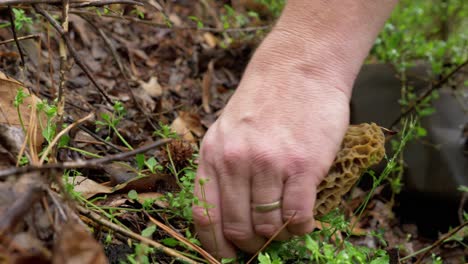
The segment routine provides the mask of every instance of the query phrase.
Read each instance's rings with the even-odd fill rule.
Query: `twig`
[[[92,1],[82,2],[84,1],[71,0],[70,3],[72,7],[81,7],[100,6],[114,4],[124,4],[139,5],[143,5],[142,3],[138,1],[128,0],[102,0]],[[0,6],[8,5],[27,4],[58,4],[62,3],[62,0],[3,0],[0,4]]]
[[[96,26],[96,23],[93,23],[92,19],[85,15],[78,15],[83,19],[92,27],[97,31],[107,46],[115,62],[125,81],[127,88],[130,93],[132,100],[134,104],[146,118],[147,122],[151,125],[153,129],[157,130],[158,129],[152,120],[151,117],[145,110],[137,101],[133,89],[130,88],[129,81],[129,74],[127,68],[125,68],[118,54],[116,49],[110,40],[102,29]]]
[[[466,201],[468,200],[468,194],[467,192],[463,192],[460,202],[460,203],[458,211],[458,215],[460,223],[463,223],[463,215]]]
[[[65,95],[64,91],[67,77],[70,67],[67,62],[67,54],[66,45],[64,42],[64,38],[60,38],[59,43],[60,68],[59,71],[59,82],[57,96],[57,114],[56,116],[57,124],[55,128],[55,133],[58,135],[62,127],[64,121]],[[64,32],[64,35],[68,37],[69,27],[69,17],[68,15],[70,6],[69,5],[69,0],[62,0],[62,28]],[[52,158],[55,162],[56,151],[55,144],[50,144],[48,148],[52,150]],[[42,164],[45,157],[44,155],[41,159],[40,164]],[[49,148],[53,146],[55,148]]]
[[[417,264],[421,263],[424,259],[433,249],[437,247],[441,244],[447,239],[454,235],[455,234],[464,227],[468,225],[468,221],[467,221],[455,228],[445,235],[438,240],[421,255],[415,263],[416,264]]]
[[[122,160],[158,147],[163,145],[171,141],[171,139],[162,139],[164,140],[159,140],[151,144],[146,145],[134,150],[126,152],[108,156],[102,158],[96,159],[57,163],[46,164],[42,166],[33,165],[22,167],[15,167],[3,170],[0,171],[0,179],[13,175],[20,175],[31,172],[38,171],[43,171],[59,169],[59,170],[68,169],[85,168],[96,167],[102,164],[117,160]]]
[[[67,47],[70,53],[77,64],[83,71],[87,76],[96,88],[106,100],[111,106],[113,103],[109,96],[105,92],[97,82],[93,75],[87,66],[82,62],[77,53],[71,42],[70,38],[66,34],[63,29],[53,17],[38,5],[34,4],[33,6],[37,13],[38,13],[45,17],[48,21],[56,30],[61,36],[64,40]]]
[[[71,4],[72,7],[78,8],[94,6],[101,6],[115,4],[123,4],[136,5],[143,6],[143,3],[139,2],[140,1],[126,0],[99,0],[95,1],[91,1],[82,3]]]
[[[19,52],[21,60],[21,67],[23,67],[25,66],[25,62],[24,55],[19,42],[18,39],[15,26],[15,16],[12,8],[11,5],[8,5],[9,15],[10,20],[11,24],[11,29],[13,34],[14,40],[17,46],[17,48]]]
[[[162,229],[181,242],[201,255],[211,264],[220,264],[220,262],[210,254],[200,247],[194,244],[184,237],[177,232],[176,232],[166,225],[160,222],[149,215],[148,213],[144,212],[145,214],[153,224]]]
[[[80,206],[76,206],[81,214],[93,220],[98,223],[107,227],[119,233],[138,241],[140,241],[161,251],[168,255],[177,259],[185,263],[195,264],[199,263],[183,255],[176,251],[148,238],[142,236],[136,233],[126,229],[122,228],[122,227],[111,222],[97,214]]]
[[[274,239],[292,220],[295,216],[297,212],[295,212],[292,217],[287,220],[274,234],[256,253],[248,260],[246,264],[250,264],[256,258],[258,254],[264,250]]]
[[[0,41],[0,45],[8,44],[9,43],[19,41],[25,40],[33,38],[38,38],[41,36],[37,34],[34,34],[25,36],[19,37],[17,37],[16,41],[15,39],[11,39],[2,41]]]
[[[95,113],[91,113],[85,117],[81,119],[80,119],[61,131],[60,131],[50,143],[47,148],[44,152],[40,160],[39,159],[39,164],[43,164],[43,163],[47,157],[48,154],[57,143],[60,138],[66,133],[79,124],[93,117]]]
[[[464,67],[468,64],[468,59],[462,63],[455,68],[436,83],[430,86],[407,110],[400,114],[398,118],[391,124],[390,128],[392,128],[398,124],[402,118],[406,116],[410,113],[425,99],[435,90],[439,89],[454,75]]]
[[[98,15],[98,14],[80,10],[73,10],[69,12],[77,15],[83,14],[82,15],[98,16],[101,17],[106,17],[114,19],[122,19],[126,20],[130,22],[143,24],[159,28],[167,29],[172,30],[187,30],[202,31],[218,33],[227,32],[250,32],[270,29],[272,27],[271,25],[251,27],[237,28],[222,29],[214,28],[207,27],[199,28],[195,26],[168,26],[167,24],[157,23],[152,21],[146,20],[142,20],[137,18],[126,16],[121,16],[109,14],[102,14]]]
[[[86,133],[95,139],[102,143],[119,152],[121,152],[123,151],[122,148],[110,142],[105,140],[100,137],[95,133],[90,130],[84,126],[82,125],[78,125],[78,128]]]

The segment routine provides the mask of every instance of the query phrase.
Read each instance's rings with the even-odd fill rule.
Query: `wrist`
[[[316,86],[331,92],[331,89],[336,89],[345,94],[349,100],[353,84],[357,71],[361,65],[356,65],[356,72],[351,70],[350,63],[346,61],[327,45],[327,41],[322,42],[315,39],[310,40],[295,33],[278,27],[273,30],[256,51],[248,68],[248,71],[258,76],[262,75],[266,78],[284,78],[307,79],[320,85]]]

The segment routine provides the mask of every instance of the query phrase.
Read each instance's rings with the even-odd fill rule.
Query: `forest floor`
[[[35,139],[27,148],[29,162],[22,160],[20,164],[29,164],[28,170],[16,170],[16,158],[22,151],[23,140],[2,133],[0,144],[0,220],[0,263],[105,263],[106,259],[113,263],[125,262],[132,263],[173,263],[175,259],[194,263],[215,261],[198,247],[190,214],[193,197],[191,193],[196,167],[196,153],[203,135],[219,115],[238,84],[252,53],[273,24],[274,14],[260,6],[254,7],[255,13],[246,11],[242,5],[230,10],[219,1],[213,6],[211,1],[169,1],[162,7],[155,1],[148,1],[147,6],[113,5],[108,8],[72,6],[69,13],[69,31],[65,42],[44,15],[35,17],[34,22],[17,31],[18,36],[33,35],[30,39],[21,41],[22,55],[13,41],[0,46],[0,70],[22,83],[14,83],[6,76],[0,76],[0,107],[3,115],[2,127],[14,123],[38,124],[46,140]],[[361,217],[351,214],[366,198],[366,191],[357,187],[343,203],[349,234],[339,231],[327,238],[331,244],[344,238],[356,246],[382,250],[390,263],[415,263],[427,251],[427,257],[420,263],[459,263],[467,253],[463,233],[444,230],[436,237],[421,237],[415,224],[401,224],[392,209],[395,202],[384,185],[377,188]],[[25,87],[43,101],[35,106],[41,113],[38,117],[30,113],[31,107],[16,107],[10,102],[18,100],[17,92],[5,91],[7,84],[11,87]],[[61,17],[61,5],[44,5],[34,10],[31,4],[13,5],[30,15],[39,12],[50,14],[50,19]],[[0,42],[14,38],[10,26],[0,29]],[[61,130],[66,123],[68,129],[60,141],[54,141],[57,123]],[[9,10],[0,5],[0,22],[9,22]],[[63,91],[63,111],[52,102]],[[46,160],[39,160],[47,145],[53,145]],[[68,45],[68,52],[61,54],[60,49]],[[140,149],[155,142],[153,149]],[[292,254],[284,263],[294,263]],[[66,54],[65,63],[61,63],[61,55]],[[303,262],[298,252],[296,263]],[[92,236],[85,230],[92,230]]]

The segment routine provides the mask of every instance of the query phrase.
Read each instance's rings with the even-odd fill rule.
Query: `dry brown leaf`
[[[196,142],[196,140],[192,133],[190,131],[185,121],[179,116],[173,121],[171,125],[171,129],[185,140],[189,142],[194,143]]]
[[[185,124],[186,128],[187,128],[198,137],[202,137],[204,135],[205,131],[201,122],[199,115],[195,113],[186,112],[184,111],[180,111],[178,116],[182,119]]]
[[[14,79],[7,76],[2,72],[0,70],[0,124],[5,124],[9,126],[17,127],[21,128],[21,124],[19,116],[17,110],[14,106],[13,103],[18,90],[23,89],[26,94],[30,94],[23,84]],[[24,103],[20,105],[19,110],[21,114],[21,118],[25,126],[26,131],[29,126],[29,121],[31,113],[30,105],[35,104],[40,100],[33,95],[24,99]],[[36,123],[37,127],[37,132],[35,146],[39,150],[42,144],[43,140],[42,134],[38,123]],[[42,116],[42,121],[45,126],[45,120]]]
[[[162,197],[164,197],[164,195],[160,193],[156,192],[149,192],[145,193],[139,193],[138,196],[138,202],[141,204],[143,204],[145,200],[150,199],[155,199],[155,204],[162,208],[166,208],[170,205],[166,202],[161,200]]]
[[[63,225],[54,244],[52,264],[102,264],[109,263],[105,255],[102,247],[91,235],[84,226],[77,222],[69,221]]]
[[[148,113],[150,113],[154,111],[156,107],[156,102],[151,98],[153,97],[149,96],[147,92],[142,88],[138,88],[133,92],[132,92],[138,104]]]
[[[148,82],[146,82],[140,81],[141,87],[146,91],[149,96],[153,97],[157,97],[162,95],[163,94],[163,90],[161,85],[159,84],[158,79],[156,76],[152,76]]]
[[[81,193],[83,197],[88,198],[92,197],[97,194],[108,194],[113,192],[112,188],[105,186],[87,178],[82,176],[77,176],[73,177],[69,177],[68,182],[74,184],[74,190]]]
[[[215,48],[217,46],[218,40],[213,34],[209,32],[205,32],[203,35],[203,37],[205,41],[208,45],[211,48]]]

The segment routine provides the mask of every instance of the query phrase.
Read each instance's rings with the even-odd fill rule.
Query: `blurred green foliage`
[[[468,59],[468,3],[464,0],[402,0],[395,9],[379,35],[370,54],[379,61],[392,63],[399,72],[403,72],[417,62],[423,61],[430,63],[433,76],[447,73],[455,67]]]

